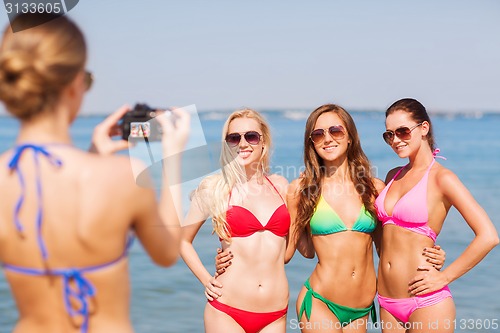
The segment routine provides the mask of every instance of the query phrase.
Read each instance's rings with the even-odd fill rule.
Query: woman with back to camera
[[[292,222],[285,259],[287,263],[291,259],[296,249],[307,258],[313,258],[316,252],[318,259],[318,263],[298,295],[296,305],[298,324],[302,332],[366,332],[369,313],[376,320],[374,301],[376,290],[376,279],[372,246],[374,233],[378,225],[374,203],[378,192],[386,186],[381,180],[373,177],[370,164],[362,149],[358,133],[353,119],[346,110],[336,104],[325,104],[314,110],[307,119],[304,135],[304,159],[305,169],[301,176],[290,184],[287,200]],[[436,265],[442,265],[442,252],[431,248],[424,253],[429,257],[430,262]]]
[[[286,317],[289,292],[284,266],[286,239],[290,224],[290,218],[284,199],[288,182],[281,176],[268,174],[271,143],[269,127],[263,117],[256,111],[249,109],[234,111],[224,124],[222,135],[224,141],[221,155],[222,173],[206,177],[194,192],[190,209],[184,221],[181,255],[193,273],[206,288],[205,294],[208,300],[204,314],[205,332],[285,333],[286,329]],[[196,235],[203,224],[210,216],[212,219],[215,233],[219,236],[223,248],[230,250],[236,258],[230,268],[221,276],[214,278],[203,265],[192,244]],[[223,294],[218,290],[212,292],[214,287],[222,287]]]
[[[79,112],[82,100],[91,83],[90,73],[85,70],[86,47],[83,35],[77,26],[65,16],[58,17],[50,14],[21,14],[15,21],[25,26],[41,18],[53,19],[49,22],[15,33],[7,26],[0,47],[0,97],[9,112],[21,122],[20,130],[14,147],[0,156],[0,213],[0,259],[19,312],[19,319],[14,329],[16,333],[75,332],[134,332],[129,317],[130,285],[126,255],[132,229],[152,259],[159,265],[168,266],[175,262],[179,253],[180,227],[174,204],[180,201],[180,193],[169,191],[169,182],[178,182],[180,169],[179,159],[169,160],[158,206],[153,189],[137,187],[128,157],[103,156],[82,151],[72,145],[69,128]],[[162,120],[164,130],[163,151],[170,154],[181,150],[187,138],[190,117],[177,110],[179,117],[176,127]],[[109,120],[115,119],[127,109],[123,108],[100,127],[100,140],[104,141],[105,131],[113,131]],[[109,152],[112,145],[110,141],[103,144]],[[103,146],[101,142],[96,142],[96,147]]]
[[[390,106],[386,112],[386,131],[382,136],[400,158],[408,158],[409,162],[406,166],[393,169],[387,174],[386,181],[387,185],[376,200],[378,216],[383,225],[378,280],[378,300],[381,307],[381,318],[384,324],[382,332],[454,332],[455,306],[448,285],[479,263],[499,242],[497,232],[489,217],[454,173],[435,161],[435,157],[439,150],[435,149],[432,124],[424,106],[415,99],[406,98],[397,101]],[[463,253],[442,271],[438,271],[427,265],[418,254],[419,248],[432,246],[441,230],[448,211],[453,205],[461,214],[476,236]]]

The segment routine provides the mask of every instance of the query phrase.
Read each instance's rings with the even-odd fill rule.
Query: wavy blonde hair
[[[191,198],[195,197],[203,211],[208,211],[212,217],[213,231],[223,240],[230,241],[230,231],[227,223],[226,216],[229,194],[234,187],[239,188],[246,181],[246,175],[244,170],[240,164],[236,161],[236,156],[233,150],[226,144],[225,139],[228,133],[229,126],[233,120],[240,118],[255,119],[259,124],[264,145],[263,152],[258,167],[263,174],[267,174],[269,170],[269,166],[271,142],[271,138],[269,125],[262,115],[253,109],[245,108],[234,111],[230,114],[223,127],[222,134],[222,147],[220,159],[221,169],[221,173],[215,174],[207,177],[203,179],[197,189],[192,193]]]

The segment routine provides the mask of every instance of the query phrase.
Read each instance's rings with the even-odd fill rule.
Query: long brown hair
[[[349,175],[355,186],[356,191],[358,192],[367,211],[375,218],[376,214],[374,203],[377,192],[372,179],[371,164],[362,149],[358,133],[354,121],[348,112],[340,106],[333,104],[326,104],[319,107],[312,112],[307,119],[304,137],[304,160],[305,170],[301,176],[299,188],[299,197],[296,228],[297,236],[306,231],[322,191],[322,182],[325,176],[324,160],[318,155],[310,138],[310,134],[313,130],[317,120],[322,113],[332,112],[338,115],[344,123],[351,142],[348,147],[347,152]]]

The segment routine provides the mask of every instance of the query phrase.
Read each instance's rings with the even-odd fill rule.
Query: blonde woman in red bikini
[[[286,329],[286,317],[289,293],[287,280],[284,267],[286,240],[290,224],[290,218],[284,199],[288,182],[283,176],[268,174],[271,139],[269,127],[263,117],[256,111],[249,109],[242,109],[231,114],[224,125],[222,136],[224,141],[221,154],[222,172],[205,178],[193,194],[191,206],[184,223],[181,245],[181,254],[185,262],[206,289],[205,294],[208,300],[204,315],[205,332],[210,333],[226,332],[237,333],[284,333]],[[201,226],[211,216],[213,223],[214,231],[219,237],[223,248],[231,251],[235,256],[233,263],[223,275],[214,278],[203,265],[192,243]],[[219,288],[223,286],[221,293]]]

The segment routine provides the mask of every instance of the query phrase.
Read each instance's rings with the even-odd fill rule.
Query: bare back
[[[4,264],[44,270],[55,269],[82,268],[109,263],[120,258],[125,252],[127,235],[134,220],[136,188],[128,159],[117,157],[102,157],[84,152],[69,146],[49,146],[48,150],[62,161],[62,166],[57,167],[49,163],[45,157],[39,156],[43,221],[41,233],[48,254],[47,262],[43,261],[37,240],[36,221],[38,202],[37,195],[34,156],[33,151],[25,151],[18,164],[26,184],[24,202],[19,213],[20,222],[25,230],[21,233],[17,231],[14,221],[14,209],[22,191],[16,172],[4,168],[0,170],[0,261]],[[14,332],[79,332],[84,317],[76,316],[72,319],[65,309],[62,276],[32,276],[8,270],[4,270],[20,312],[20,319]],[[92,332],[132,332],[132,327],[128,318],[130,295],[127,259],[123,258],[109,266],[83,274],[95,288],[96,296],[90,298],[90,327]],[[6,166],[13,152],[9,151],[0,156],[0,165]],[[74,304],[76,311],[80,305]],[[70,283],[74,288],[74,280]]]

